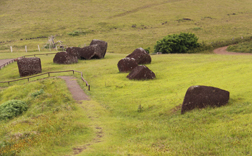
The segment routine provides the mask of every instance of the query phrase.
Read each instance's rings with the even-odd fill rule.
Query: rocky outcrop
[[[102,52],[102,58],[104,58],[107,50],[107,46],[108,46],[107,42],[100,40],[95,39],[91,41],[90,45],[93,45],[98,44],[99,45]]]
[[[140,65],[136,67],[128,74],[127,78],[132,79],[138,80],[153,79],[155,78],[155,74],[147,67],[143,65]]]
[[[127,57],[125,58],[120,60],[117,65],[120,72],[129,72],[133,70],[134,68],[138,66],[138,65],[134,58],[131,58]]]
[[[21,77],[27,76],[40,73],[42,72],[41,63],[41,62],[40,58],[34,57],[30,57],[32,58],[18,58],[17,60],[17,64],[19,69],[19,73]]]
[[[219,107],[228,103],[229,97],[229,92],[218,88],[206,86],[191,86],[187,91],[182,105],[181,114],[185,113],[187,111],[192,110],[196,108],[204,108],[209,106],[212,107]]]
[[[53,60],[54,63],[61,64],[70,64],[77,63],[78,61],[78,59],[76,55],[72,55],[66,52],[58,52],[55,56]]]
[[[127,57],[132,58],[134,58],[138,64],[150,64],[151,62],[151,58],[149,54],[142,48],[138,48],[136,49],[132,52],[132,53],[127,56]]]

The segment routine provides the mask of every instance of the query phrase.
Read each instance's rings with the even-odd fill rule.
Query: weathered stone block
[[[32,58],[18,58],[17,61],[18,66],[20,75],[22,77],[31,75],[41,73],[42,71],[41,65],[41,61],[40,58],[34,57],[30,57]]]
[[[128,74],[127,78],[132,79],[140,80],[149,79],[153,79],[155,78],[155,74],[147,67],[143,65],[140,65],[136,67]]]
[[[138,66],[138,65],[134,58],[131,58],[128,57],[121,59],[118,63],[117,65],[120,72],[129,72],[133,70],[134,68]]]
[[[187,111],[192,110],[196,108],[204,108],[208,106],[215,107],[219,107],[228,103],[229,97],[229,92],[218,88],[206,86],[191,86],[187,91],[182,105],[181,114],[185,113]]]
[[[103,58],[103,54],[101,49],[99,45],[97,44],[92,44],[94,45],[87,46],[83,48],[82,49],[79,53],[79,54],[82,60],[83,59],[88,59],[86,60],[93,59],[98,59]]]
[[[53,60],[54,63],[61,64],[70,64],[77,63],[78,61],[78,59],[76,55],[72,55],[66,52],[58,52],[55,56]]]
[[[132,53],[127,56],[127,57],[132,58],[134,58],[138,64],[150,64],[151,62],[151,58],[149,54],[142,48],[138,48],[136,49],[132,52]]]
[[[99,45],[102,52],[101,56],[102,54],[102,58],[104,58],[107,50],[107,46],[108,46],[107,42],[100,40],[95,39],[91,41],[90,45],[98,44]]]
[[[67,53],[74,56],[77,56],[78,59],[81,59],[80,54],[79,54],[82,49],[83,48],[77,47],[68,47],[66,50]]]

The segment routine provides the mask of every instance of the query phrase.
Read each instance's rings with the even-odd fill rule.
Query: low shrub
[[[44,93],[44,90],[42,89],[39,90],[31,94],[32,97],[36,97]]]
[[[144,49],[149,55],[150,51],[150,47],[146,48]]]
[[[28,105],[24,102],[20,100],[12,100],[8,101],[0,105],[0,122],[1,120],[10,119],[17,116],[21,114],[28,109]]]
[[[177,34],[169,35],[158,41],[157,40],[157,44],[154,47],[154,52],[171,53],[185,53],[189,51],[200,46],[200,44],[196,42],[198,42],[198,37],[195,36],[195,34],[189,33],[179,33],[181,34]]]

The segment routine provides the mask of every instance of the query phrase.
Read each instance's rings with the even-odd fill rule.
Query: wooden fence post
[[[12,46],[10,46],[11,52],[12,54],[13,51]]]
[[[38,44],[38,49],[40,53],[40,48]]]
[[[27,46],[25,46],[25,50],[27,53]]]

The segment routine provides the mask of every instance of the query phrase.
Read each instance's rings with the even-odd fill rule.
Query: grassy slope
[[[14,155],[20,153],[21,156],[25,150],[25,155],[46,155],[51,152],[51,155],[61,155],[67,153],[72,153],[72,147],[74,144],[78,144],[91,141],[94,134],[93,128],[90,125],[90,119],[83,113],[83,109],[76,105],[63,81],[64,80],[48,79],[44,81],[33,82],[25,85],[15,85],[3,90],[0,87],[0,103],[3,103],[9,100],[15,100],[15,99],[24,101],[29,107],[26,113],[9,121],[0,121],[0,155]],[[53,93],[57,92],[57,94]]]
[[[248,53],[252,53],[252,46],[251,42],[243,42],[238,44],[232,45],[230,45],[227,49],[228,51],[235,52],[241,52]]]
[[[79,0],[73,1],[62,0],[51,1],[47,0],[43,1],[13,0],[9,1],[5,0],[0,2],[0,41],[13,41],[11,42],[0,43],[0,47],[1,51],[9,51],[9,46],[13,46],[14,52],[24,51],[24,46],[28,44],[28,50],[32,51],[37,49],[38,43],[42,47],[47,41],[47,39],[19,40],[21,39],[32,38],[42,36],[58,35],[55,40],[62,40],[66,46],[79,46],[88,45],[92,39],[102,39],[109,43],[109,51],[117,53],[131,53],[135,48],[142,47],[153,47],[156,41],[169,34],[184,32],[192,32],[199,36],[200,40],[209,43],[215,41],[231,40],[233,38],[251,36],[251,23],[250,19],[252,14],[251,10],[252,2],[248,0],[237,1],[233,0],[225,0],[221,1],[215,0],[169,0],[171,1],[157,0],[154,2],[150,0],[140,1],[129,0],[124,2],[120,2],[115,0],[110,0],[105,2],[100,0],[86,1]],[[75,37],[72,37],[66,34],[78,30],[88,32],[88,34]],[[194,21],[177,22],[183,18],[189,18]],[[131,27],[135,24],[136,28]]]
[[[85,77],[91,85],[91,89],[88,93],[93,100],[82,104],[83,108],[92,110],[88,112],[97,117],[90,125],[85,113],[81,123],[90,128],[90,136],[94,136],[93,128],[95,124],[101,125],[104,135],[101,142],[92,145],[79,155],[198,155],[240,155],[251,154],[251,112],[250,79],[252,75],[250,71],[251,64],[249,56],[188,55],[170,55],[152,56],[153,62],[148,67],[155,72],[157,79],[150,81],[129,81],[124,73],[118,73],[116,64],[125,54],[109,54],[102,60],[81,61],[76,65],[56,65],[52,63],[53,56],[41,56],[43,72],[58,70],[75,69],[83,72]],[[168,34],[183,32],[192,32],[199,36],[201,41],[211,42],[215,41],[230,40],[234,37],[251,36],[251,20],[251,1],[247,0],[238,1],[228,0],[220,1],[198,0],[164,1],[127,1],[121,2],[110,0],[105,2],[97,0],[89,1],[29,1],[25,0],[19,1],[15,0],[9,1],[0,1],[0,41],[12,40],[10,42],[0,43],[0,58],[13,58],[24,54],[24,45],[28,45],[28,49],[35,49],[38,44],[42,45],[46,43],[47,39],[19,40],[41,36],[58,35],[55,40],[62,40],[67,46],[80,46],[87,45],[93,38],[105,40],[109,43],[108,51],[116,53],[129,53],[139,47],[153,47],[156,41]],[[206,85],[218,87],[230,91],[231,97],[229,104],[221,108],[193,111],[180,116],[179,106],[182,102],[186,89],[192,85]],[[0,70],[0,81],[19,77],[16,64],[14,63]],[[26,155],[33,153],[44,155],[57,154],[57,148],[48,148],[49,145],[34,147],[32,151],[23,150],[21,154]],[[75,30],[80,30],[89,32],[88,34],[77,37],[71,37],[66,34]],[[63,151],[69,153],[73,145],[66,144],[57,146]],[[14,46],[14,54],[6,53],[10,45]],[[186,17],[194,20],[181,22],[175,21]],[[83,145],[85,139],[72,143]],[[141,113],[137,112],[140,103],[143,108]],[[136,24],[136,28],[132,28],[132,24]],[[85,86],[80,82],[85,91]],[[10,122],[3,126],[11,125]],[[95,105],[89,108],[88,105]]]
[[[250,135],[250,131],[252,127],[250,119],[252,114],[250,85],[252,85],[250,81],[252,74],[250,68],[252,66],[250,56],[231,56],[194,54],[192,55],[152,55],[152,62],[148,67],[155,72],[157,79],[148,81],[131,81],[126,78],[127,73],[119,73],[116,65],[119,60],[126,56],[123,54],[107,54],[105,59],[97,60],[79,61],[79,64],[69,65],[57,65],[51,63],[53,56],[47,56],[41,57],[43,65],[43,71],[73,69],[83,71],[85,79],[91,84],[91,91],[87,92],[97,107],[102,107],[97,112],[93,109],[100,117],[95,120],[103,129],[103,133],[102,142],[93,144],[79,155],[125,155],[129,154],[134,155],[240,155],[251,154],[252,147],[250,143],[252,139]],[[180,116],[180,109],[178,106],[182,103],[185,92],[192,85],[205,85],[218,87],[230,91],[230,100],[228,105],[223,107],[213,109],[209,108],[205,110],[196,110]],[[16,73],[10,68],[17,68],[15,62],[0,71],[0,79]],[[143,107],[142,112],[138,112],[139,104]],[[87,107],[88,103],[84,102],[83,108]],[[86,90],[84,84],[80,82],[80,85]],[[4,77],[1,73],[7,73]]]

